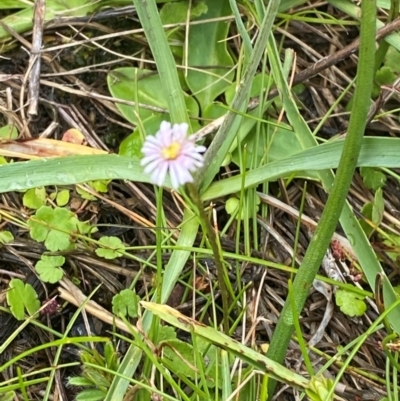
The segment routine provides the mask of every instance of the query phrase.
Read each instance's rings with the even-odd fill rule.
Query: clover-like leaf
[[[225,203],[225,209],[227,213],[231,215],[234,213],[236,213],[239,207],[239,203],[240,203],[238,198],[234,196],[231,196]]]
[[[96,191],[100,193],[106,193],[108,190],[108,184],[109,184],[111,180],[98,180],[94,181],[91,181],[86,183],[89,187],[93,188]],[[83,188],[79,187],[76,187],[76,191],[80,194],[82,198],[87,200],[94,201],[97,199],[96,197]]]
[[[59,207],[62,207],[68,204],[70,197],[70,191],[68,190],[62,190],[58,192],[56,198],[56,202]]]
[[[58,207],[54,208],[54,209],[48,206],[42,206],[37,210],[35,215],[30,217],[28,221],[28,225],[30,228],[30,234],[33,239],[39,242],[44,242],[47,249],[53,252],[61,250],[66,250],[72,248],[73,246],[72,236],[77,232],[77,218],[73,213],[66,209]]]
[[[36,187],[38,188],[33,188],[26,191],[23,197],[23,202],[24,206],[29,208],[32,209],[38,209],[45,204],[46,200],[46,191],[44,187]]]
[[[47,282],[54,284],[55,283],[62,279],[64,273],[60,267],[65,263],[65,258],[62,256],[52,256],[42,255],[40,260],[35,265],[36,270],[40,277],[42,281]]]
[[[14,239],[14,238],[13,234],[9,231],[0,231],[0,244],[7,244],[13,241]]]
[[[340,308],[343,313],[351,317],[358,316],[362,316],[365,312],[367,308],[366,304],[361,296],[352,292],[344,290],[338,290],[336,293],[336,303]]]
[[[96,253],[97,255],[106,259],[114,259],[122,255],[122,253],[125,249],[125,246],[119,238],[111,236],[103,236],[99,241],[101,248],[96,249]]]
[[[0,128],[0,139],[6,140],[14,140],[18,138],[19,132],[18,134],[18,129],[13,125],[6,125]]]
[[[96,201],[97,199],[96,197],[87,191],[85,189],[80,187],[76,187],[76,190],[77,192],[83,199],[91,201]]]
[[[25,308],[29,315],[33,315],[39,310],[40,306],[40,302],[38,299],[37,293],[31,285],[27,283],[25,284],[22,280],[18,279],[12,279],[9,284],[10,288],[7,292],[7,302],[14,317],[19,320],[23,320],[25,317]]]
[[[383,172],[377,169],[370,167],[361,167],[360,169],[360,173],[367,188],[368,188],[375,191],[379,188],[383,188],[386,182],[387,177],[386,176]]]
[[[126,289],[117,294],[113,298],[112,302],[113,308],[112,306],[113,313],[117,315],[122,314],[123,316],[138,317],[138,306],[140,299],[134,291],[129,289]]]

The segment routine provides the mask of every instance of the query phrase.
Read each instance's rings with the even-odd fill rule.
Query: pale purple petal
[[[159,142],[155,136],[149,135],[145,137],[145,139],[144,146],[149,145],[151,144],[156,146],[157,147],[159,146]]]
[[[159,167],[159,169],[154,172],[152,177],[154,177],[155,178],[153,182],[155,182],[158,186],[162,186],[165,181],[165,180],[169,166],[169,162],[168,161],[164,161]]]
[[[162,131],[170,130],[171,128],[171,123],[166,121],[162,121],[160,125],[160,129],[159,132]]]
[[[207,148],[204,146],[195,146],[195,150],[197,153],[201,153],[206,151]]]
[[[159,160],[159,155],[157,154],[154,154],[150,155],[143,157],[140,163],[143,167],[144,166],[156,160]]]
[[[145,166],[144,171],[147,174],[149,174],[153,172],[153,171],[157,171],[164,161],[165,160],[159,159],[157,159],[150,163]]]
[[[184,143],[186,141],[187,135],[188,124],[184,123],[180,124],[174,124],[173,129],[173,140],[178,142],[182,142]]]
[[[172,187],[175,189],[179,188],[180,185],[184,185],[185,183],[192,182],[193,178],[186,168],[181,168],[178,163],[171,163],[170,168],[170,175]]]
[[[151,174],[151,181],[161,187],[164,183],[168,173],[171,181],[171,186],[176,190],[180,186],[193,181],[193,177],[191,173],[204,165],[204,157],[201,153],[206,152],[206,147],[196,145],[194,135],[187,137],[188,124],[184,123],[171,125],[168,121],[163,121],[155,136],[146,136],[142,149],[143,156],[141,163],[146,174]]]
[[[174,189],[178,189],[180,185],[179,178],[176,171],[176,166],[175,164],[171,164],[170,167],[169,172],[171,183],[172,188]]]

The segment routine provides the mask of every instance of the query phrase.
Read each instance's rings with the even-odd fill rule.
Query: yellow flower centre
[[[175,142],[170,145],[162,150],[162,154],[166,159],[171,160],[175,160],[178,156],[180,152],[181,148],[181,146],[179,143]]]

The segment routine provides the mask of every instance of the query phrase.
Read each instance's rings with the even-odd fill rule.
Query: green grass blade
[[[320,171],[337,168],[344,142],[344,140],[335,140],[335,141],[312,147],[283,159],[275,161],[246,173],[244,184],[244,188],[253,187],[268,181],[274,181],[279,178],[292,176],[294,174],[312,170],[316,171]],[[389,138],[367,137],[363,139],[361,150],[357,164],[358,166],[381,167],[396,168],[400,167],[400,161],[398,156],[400,151],[400,140],[397,138]],[[241,191],[243,178],[240,174],[233,177],[213,183],[202,196],[203,200],[207,201]],[[323,182],[325,188],[328,188],[332,178],[330,178]],[[312,132],[308,131],[307,135],[312,136]],[[334,177],[331,173],[330,177]]]
[[[382,274],[384,278],[384,283],[383,290],[386,308],[398,299],[395,292],[381,266],[366,236],[354,214],[350,205],[346,202],[340,218],[340,223],[348,238],[351,239],[352,246],[370,286],[375,291],[375,281],[377,274]],[[273,70],[277,86],[282,96],[284,105],[288,118],[291,123],[300,143],[306,148],[316,144],[316,140],[298,110],[282,73],[279,58],[275,50],[270,48],[271,66]],[[333,173],[329,171],[319,173],[321,181],[326,191],[330,192],[334,178]],[[400,310],[394,310],[389,317],[390,322],[396,331],[400,333]],[[366,150],[365,145],[368,143],[370,138],[363,138],[361,148],[357,165],[361,165],[360,161],[362,160]],[[397,152],[391,154],[388,159],[382,158],[377,166],[384,165],[395,161]],[[391,145],[396,147],[399,142],[395,137]],[[377,141],[374,146],[379,146],[384,142]],[[326,145],[321,145],[316,149],[321,149]],[[307,161],[305,159],[302,165],[306,165]],[[390,151],[386,147],[385,150]]]
[[[189,118],[175,63],[159,14],[155,0],[133,0],[134,4],[154,58],[164,88],[162,88],[167,96],[171,118],[173,123],[180,123],[185,122],[189,123]]]
[[[12,163],[0,166],[0,193],[23,190],[42,186],[57,185],[71,185],[95,180],[108,179],[118,179],[149,183],[149,176],[143,173],[143,169],[137,160],[127,157],[111,154],[109,155],[93,155],[43,159]],[[246,173],[245,182],[245,189],[267,181],[273,181],[280,177],[287,177],[297,172],[308,170],[318,171],[337,168],[344,140],[338,140],[310,148],[281,160],[276,161]],[[399,168],[400,140],[396,138],[365,137],[363,141],[357,165],[368,167],[376,167]],[[239,175],[212,184],[202,197],[206,201],[236,192],[241,191],[243,178]],[[168,180],[164,187],[171,187]]]
[[[331,5],[342,11],[356,20],[360,20],[361,11],[360,7],[355,4],[358,4],[348,0],[327,0]],[[400,33],[392,33],[384,38],[384,40],[395,48],[400,52]],[[376,19],[376,27],[379,29],[386,25],[378,19]]]
[[[229,111],[226,115],[224,121],[205,155],[205,164],[198,174],[198,178],[202,186],[202,192],[209,186],[218,172],[225,157],[235,137],[242,118],[233,111]],[[251,84],[265,50],[266,44],[272,28],[273,24],[280,2],[279,0],[271,0],[268,5],[267,11],[263,20],[261,27],[254,49],[249,58],[249,62],[246,68],[243,78],[232,103],[232,109],[241,111],[245,109],[246,104],[248,100],[248,95],[251,88]]]
[[[272,377],[296,387],[303,388],[307,388],[308,384],[308,380],[303,377],[280,365],[254,350],[246,346],[215,329],[198,322],[184,315],[172,308],[166,305],[161,305],[149,302],[140,302],[144,307],[170,324],[182,330],[193,333],[226,350],[248,363],[261,370],[267,373]]]
[[[129,382],[125,377],[132,377],[141,359],[142,351],[137,347],[131,345],[124,357],[117,374],[114,379],[105,399],[105,401],[121,401],[124,399]],[[161,302],[165,303],[168,299],[176,282],[184,267],[191,253],[190,251],[178,250],[174,250],[164,272]],[[177,247],[185,248],[192,247],[198,232],[198,222],[194,215],[190,210],[186,209],[183,220],[181,232],[177,242]],[[144,331],[148,331],[151,326],[153,315],[147,311],[143,315],[142,326]],[[157,292],[153,296],[153,300],[157,300]]]

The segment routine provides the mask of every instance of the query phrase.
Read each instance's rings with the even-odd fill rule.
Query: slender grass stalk
[[[228,290],[225,281],[225,273],[223,257],[220,246],[218,246],[216,234],[205,212],[202,200],[201,201],[200,195],[196,186],[192,184],[188,184],[187,187],[191,198],[198,210],[201,225],[205,234],[208,239],[214,255],[218,281],[221,293],[223,312],[223,325],[225,334],[229,335],[229,303]]]
[[[144,30],[158,70],[163,85],[162,90],[164,90],[167,96],[169,109],[172,121],[176,123],[189,122],[189,117],[187,111],[186,106],[177,71],[176,64],[169,45],[160,17],[155,0],[133,0],[138,15],[142,26]]]
[[[321,219],[293,283],[293,294],[296,311],[300,315],[309,293],[310,288],[319,268],[330,242],[343,208],[352,179],[360,150],[369,108],[373,83],[374,65],[375,56],[374,52],[376,13],[376,2],[372,1],[362,1],[362,11],[359,58],[357,77],[357,86],[355,92],[353,106],[349,124],[348,132],[343,149],[337,174],[325,208],[322,214]],[[294,328],[294,318],[289,299],[287,299],[276,327],[267,355],[271,359],[279,363],[283,362]],[[276,385],[276,381],[269,379],[269,397],[272,398]]]
[[[375,63],[375,71],[378,71],[382,62],[383,62],[388,50],[389,50],[390,45],[387,41],[383,40],[382,40],[376,52]],[[397,18],[399,14],[399,9],[400,1],[398,0],[391,0],[390,3],[390,8],[389,13],[387,19],[387,23],[391,22]]]
[[[231,110],[227,113],[223,123],[214,138],[205,155],[205,163],[203,168],[201,168],[197,176],[197,180],[201,183],[200,193],[204,193],[210,185],[220,169],[222,161],[225,157],[231,145],[234,140],[242,118],[236,111],[244,111],[244,107],[247,103],[252,81],[265,51],[267,41],[272,29],[274,20],[280,3],[280,0],[271,0],[268,4],[266,12],[261,24],[261,26],[254,49],[249,57],[248,63],[231,106]]]

